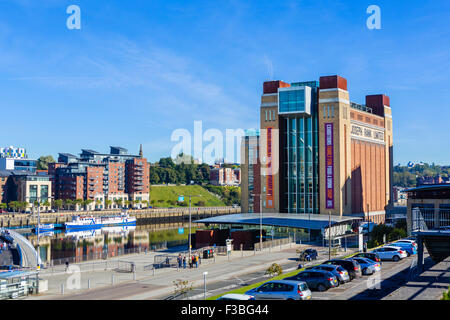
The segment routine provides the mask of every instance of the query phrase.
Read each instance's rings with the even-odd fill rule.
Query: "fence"
[[[279,247],[285,244],[288,244],[293,242],[293,239],[290,237],[286,238],[282,238],[266,241],[262,242],[262,249],[273,248],[275,247]],[[256,251],[260,251],[261,249],[261,244],[258,242],[259,243],[255,243],[254,248]]]
[[[428,208],[412,207],[412,231],[423,231],[431,229],[441,229],[450,228],[450,208]]]
[[[25,275],[19,275],[15,277],[12,277],[4,279],[0,279],[0,300],[9,299],[14,299],[20,297],[25,296],[31,293],[35,290],[36,286],[36,273],[29,273]]]

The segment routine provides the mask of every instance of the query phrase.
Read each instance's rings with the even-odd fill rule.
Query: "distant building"
[[[210,170],[210,182],[212,185],[223,186],[235,186],[240,184],[240,169],[236,169],[224,167],[217,168],[215,167]]]
[[[52,184],[49,176],[39,175],[22,171],[11,171],[9,177],[10,181],[7,181],[8,190],[6,191],[6,195],[8,203],[12,201],[26,202],[30,203],[27,208],[32,208],[35,202],[39,201],[43,209],[48,210],[51,206],[52,201],[50,196],[52,193]],[[48,202],[49,206],[42,206],[44,202]]]
[[[10,146],[11,147],[0,148],[0,170],[7,170],[11,171],[15,170],[20,171],[25,171],[35,173],[37,165],[37,160],[28,159],[25,148],[17,148]]]
[[[94,201],[89,206],[90,210],[94,208],[102,209],[106,207],[105,200],[113,201],[110,207],[115,208],[119,206],[115,201],[121,199],[123,206],[127,200],[129,201],[141,201],[141,203],[132,205],[135,207],[143,207],[142,201],[149,201],[149,180],[150,164],[143,156],[141,146],[140,155],[129,155],[126,149],[119,147],[110,147],[110,153],[106,154],[83,148],[79,158],[72,154],[64,153],[59,153],[58,162],[49,164],[49,174],[54,184],[54,195],[56,199],[69,199],[73,200],[78,199]]]
[[[402,206],[406,206],[408,197],[407,195],[406,188],[395,186],[393,186],[393,198],[394,204]]]
[[[417,180],[417,184],[418,186],[423,185],[436,184],[440,184],[444,183],[444,179],[439,175],[435,175],[437,176],[431,176],[419,177]]]
[[[241,192],[241,211],[251,213],[260,212],[261,188],[261,177],[259,155],[259,129],[258,131],[246,132],[242,142],[243,150],[241,150],[241,190],[248,190],[248,192]]]

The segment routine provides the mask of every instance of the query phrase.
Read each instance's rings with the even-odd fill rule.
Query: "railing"
[[[283,238],[271,240],[266,241],[262,242],[262,249],[272,248],[284,245],[284,244],[288,244],[294,241],[293,240],[290,236],[289,238]],[[256,251],[261,250],[261,246],[259,242],[257,243],[255,243],[254,248]]]
[[[436,208],[423,208],[413,207],[411,211],[412,215],[411,217],[412,227],[412,231],[416,231],[437,230],[446,228],[450,228],[450,209]]]

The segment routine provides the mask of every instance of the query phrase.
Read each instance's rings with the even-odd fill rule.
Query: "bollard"
[[[155,268],[153,268],[153,276],[155,276]]]
[[[62,283],[61,286],[61,294],[64,294],[64,283]]]
[[[88,289],[92,288],[91,287],[91,283],[89,278],[88,280]]]
[[[114,275],[111,275],[111,284],[114,285]]]
[[[133,272],[133,280],[136,280],[136,272]]]

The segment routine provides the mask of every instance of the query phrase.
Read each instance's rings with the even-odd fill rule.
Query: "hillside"
[[[197,207],[201,206],[208,207],[213,207],[226,206],[226,204],[215,196],[199,185],[192,185],[188,186],[151,186],[150,197],[151,206],[156,207],[187,207],[189,204],[189,198],[185,195],[201,195],[201,197],[192,197],[191,204],[192,207]],[[177,203],[178,195],[183,195],[185,196],[183,204]]]

